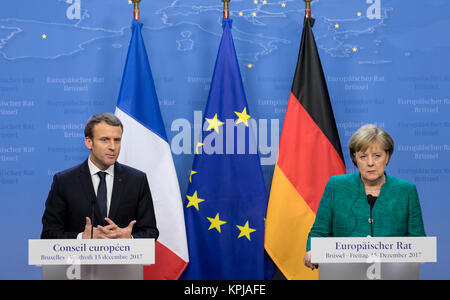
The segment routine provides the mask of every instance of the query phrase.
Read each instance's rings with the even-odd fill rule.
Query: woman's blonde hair
[[[359,128],[352,136],[349,141],[349,147],[351,159],[355,166],[357,166],[356,162],[355,153],[360,151],[364,152],[375,142],[379,142],[383,148],[385,152],[389,155],[389,161],[393,153],[394,149],[394,142],[391,136],[384,130],[375,125],[371,124],[366,124]]]

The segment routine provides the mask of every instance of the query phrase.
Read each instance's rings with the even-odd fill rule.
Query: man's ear
[[[91,138],[87,137],[85,137],[85,143],[86,147],[90,150],[92,150],[93,142]]]

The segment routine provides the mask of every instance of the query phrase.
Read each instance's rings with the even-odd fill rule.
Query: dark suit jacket
[[[52,186],[46,201],[45,210],[42,220],[43,227],[41,239],[65,239],[76,238],[79,233],[84,231],[87,216],[91,218],[91,205],[96,198],[87,160],[82,164],[54,175]],[[122,228],[127,227],[132,220],[137,221],[133,228],[132,234],[134,238],[157,238],[159,234],[157,228],[152,199],[147,179],[146,174],[138,170],[116,162],[114,168],[114,182],[109,214],[109,218]],[[99,208],[95,204],[94,226],[107,224],[101,218]]]

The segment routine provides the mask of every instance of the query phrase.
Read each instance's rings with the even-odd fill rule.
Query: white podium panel
[[[338,238],[311,238],[311,263],[366,263],[370,262],[389,263],[415,263],[436,262],[436,237],[376,237],[354,238],[336,237]]]
[[[420,280],[420,263],[362,263],[340,264],[326,263],[324,264],[320,264],[319,271],[319,280],[375,280],[373,279],[382,280]]]
[[[125,239],[103,240],[89,239],[85,240],[69,239],[41,240],[29,240],[29,265],[33,265],[42,266],[42,279],[104,279],[108,280],[113,279],[129,279],[134,280],[143,279],[143,265],[149,265],[154,264],[155,260],[155,252],[154,254],[155,243],[154,239]]]
[[[365,280],[369,279],[406,280],[418,280],[420,277],[420,264],[428,262],[437,262],[436,247],[436,237],[379,237],[351,238],[311,238],[311,262],[319,266],[319,280]]]

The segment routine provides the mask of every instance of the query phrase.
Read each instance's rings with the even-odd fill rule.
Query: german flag
[[[298,60],[280,140],[278,159],[275,167],[271,189],[266,220],[265,243],[265,249],[280,270],[287,279],[317,279],[319,273],[303,266],[303,257],[306,252],[307,235],[314,222],[321,197],[328,179],[333,175],[344,174],[346,170],[339,138],[326,83],[312,30],[314,19],[305,18]]]

